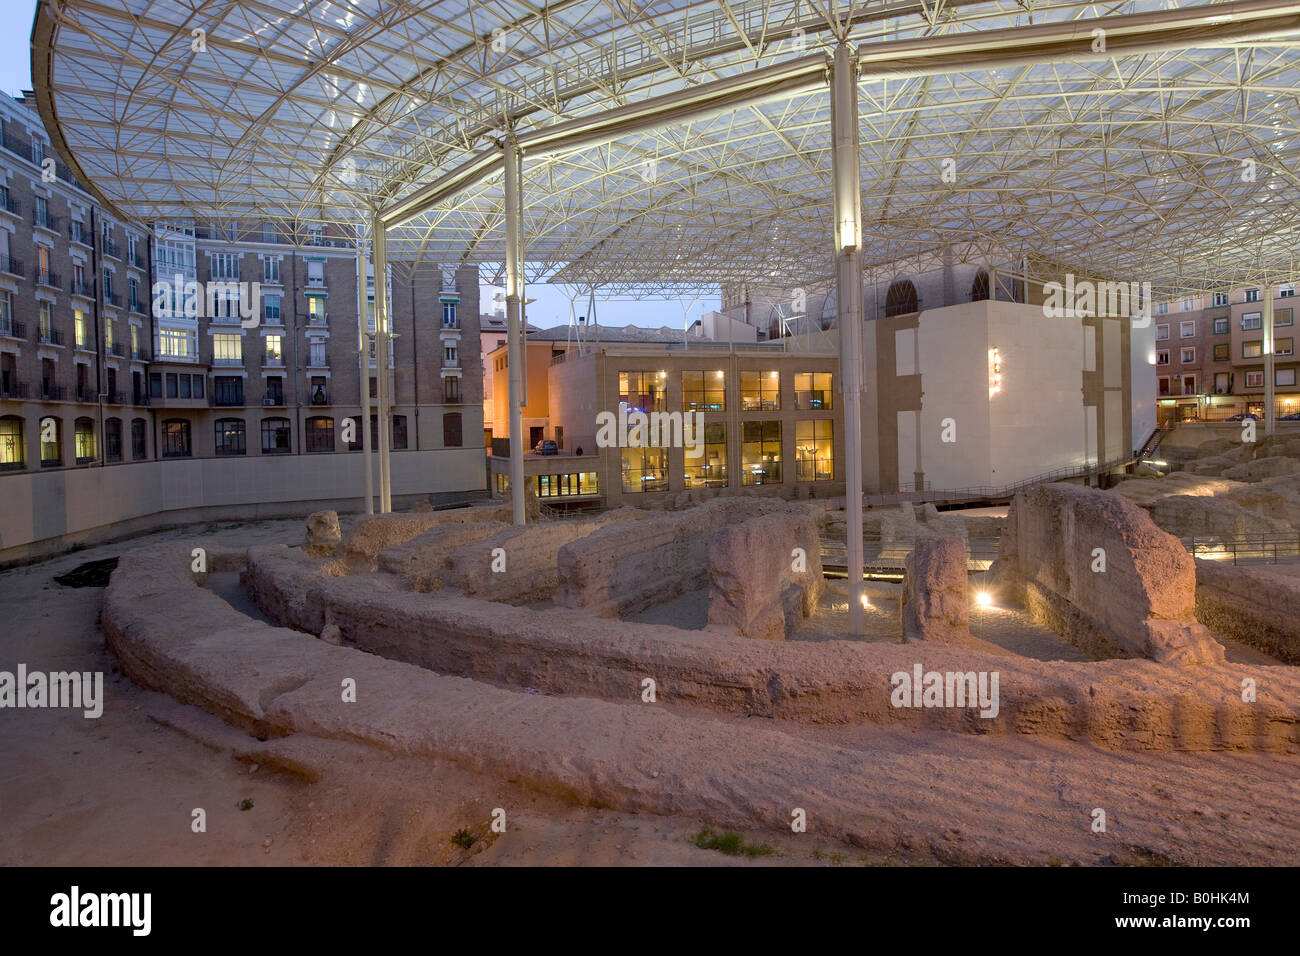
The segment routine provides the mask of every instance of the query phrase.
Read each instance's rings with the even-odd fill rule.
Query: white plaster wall
[[[1083,371],[1087,357],[1083,324],[1080,318],[1047,318],[1041,306],[998,302],[989,304],[989,345],[998,347],[1002,357],[1002,391],[990,401],[990,457],[992,461],[992,485],[1000,487],[1063,468],[1079,467],[1087,462],[1087,438],[1083,407]]]
[[[258,505],[352,498],[363,498],[362,454],[272,456],[222,459],[168,460],[10,475],[0,478],[4,501],[0,514],[0,550],[168,511],[228,505]],[[484,448],[475,444],[463,449],[395,452],[391,454],[393,496],[484,490],[485,484]]]
[[[1056,469],[1078,467],[1088,461],[1088,416],[1083,409],[1082,372],[1090,355],[1082,323],[1078,318],[1046,318],[1040,306],[986,301],[967,303],[920,314],[919,345],[923,395],[920,436],[923,469],[932,488],[957,488],[987,485],[1000,488]],[[998,394],[990,396],[989,349],[998,347],[1002,370],[1002,385]],[[912,467],[904,449],[900,415],[900,479],[909,479]],[[957,442],[942,442],[943,419],[954,419]]]
[[[922,394],[920,437],[923,468],[927,483],[934,488],[955,488],[989,485],[993,474],[990,460],[989,337],[989,319],[992,303],[974,302],[923,312],[919,318],[919,352]],[[900,447],[900,477],[911,483],[913,464]],[[952,419],[956,442],[943,442],[944,420]]]
[[[1157,423],[1157,400],[1158,386],[1155,359],[1155,331],[1154,322],[1148,321],[1145,327],[1134,326],[1131,330],[1130,345],[1132,439],[1135,446],[1140,447],[1155,428]]]

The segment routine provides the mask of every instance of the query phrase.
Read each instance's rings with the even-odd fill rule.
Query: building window
[[[1245,374],[1247,388],[1263,388],[1263,371],[1247,371]]]
[[[905,315],[917,312],[919,308],[917,292],[913,283],[909,280],[895,280],[889,287],[886,294],[885,313],[886,317]]]
[[[1195,324],[1195,320],[1185,320],[1180,322],[1180,337],[1186,338],[1189,337],[1195,337],[1196,331]]]
[[[1216,335],[1224,335],[1229,334],[1229,318],[1225,316],[1223,317],[1216,317],[1213,321],[1213,333]]]
[[[289,454],[291,450],[291,435],[289,419],[281,417],[264,418],[261,427],[261,449],[263,455],[276,454]]]
[[[1183,364],[1190,364],[1195,363],[1195,347],[1181,348],[1180,361]]]
[[[161,434],[163,447],[162,452],[163,457],[188,457],[192,455],[191,442],[191,427],[189,421],[181,419],[169,419],[162,423]]]
[[[781,482],[781,421],[776,421],[742,422],[742,485],[757,485]]]
[[[727,470],[727,443],[725,423],[705,423],[704,429],[702,454],[692,458],[688,451],[684,458],[685,470],[685,485],[687,489],[699,487],[726,487],[728,483]]]
[[[1229,380],[1229,374],[1225,372],[1215,374],[1215,394],[1228,394],[1230,389]]]
[[[1156,365],[1165,365],[1169,364],[1169,352],[1166,348],[1165,350],[1158,350],[1157,353]]]
[[[320,376],[313,376],[311,379],[311,403],[314,405],[325,405],[329,404],[329,400],[326,385],[327,378]],[[373,388],[370,395],[374,396]]]
[[[133,419],[132,424],[132,460],[142,460],[146,458],[147,452],[147,422],[143,419]]]
[[[221,365],[231,365],[242,364],[242,336],[234,333],[220,333],[212,335],[213,343],[214,364]]]
[[[323,368],[327,366],[325,343],[324,339],[310,339],[310,367],[319,368]]]
[[[725,372],[721,370],[713,371],[682,371],[682,406],[684,411],[718,412],[725,411]]]
[[[1258,312],[1243,314],[1241,324],[1242,330],[1257,330],[1262,328],[1262,314]]]
[[[271,405],[284,405],[283,378],[279,376],[269,376],[266,381],[264,403]]]
[[[266,284],[272,284],[276,285],[280,284],[280,267],[281,261],[279,257],[266,256],[262,258],[263,268],[263,282]]]
[[[741,371],[740,376],[741,406],[744,411],[763,410],[778,410],[780,406],[780,373],[772,369],[771,371]]]
[[[87,417],[77,418],[74,424],[75,448],[77,464],[86,464],[94,461],[97,457],[95,429],[93,420]]]
[[[1294,314],[1292,308],[1276,310],[1274,318],[1274,327],[1288,326],[1292,326],[1294,322]]]
[[[1296,382],[1296,371],[1293,367],[1292,369],[1280,369],[1275,371],[1275,385],[1280,386],[1295,386]]]
[[[621,452],[621,460],[622,492],[627,493],[635,493],[664,491],[668,490],[667,457],[666,448],[623,448]]]
[[[1275,340],[1274,354],[1280,356],[1289,356],[1293,355],[1293,338],[1289,337]]]
[[[456,304],[448,302],[443,304],[443,327],[453,329],[457,327],[457,321]]]
[[[1156,313],[1162,315],[1167,314],[1168,310],[1168,302],[1161,302],[1157,304]]]
[[[599,493],[597,472],[583,472],[557,475],[546,475],[536,476],[537,497],[591,496]],[[498,475],[498,479],[505,477]]]
[[[213,400],[217,406],[234,407],[244,405],[243,386],[243,378],[239,376],[214,376],[213,382],[214,388]]]
[[[16,416],[5,416],[0,419],[0,470],[15,470],[23,468],[25,464],[25,448],[23,434],[24,421]]]
[[[122,458],[122,421],[118,418],[108,418],[105,422],[105,462],[120,462]]]
[[[1194,307],[1194,300],[1190,298],[1184,298],[1181,303],[1181,311],[1191,311]]]
[[[278,295],[266,295],[263,300],[263,320],[265,324],[272,325],[281,325],[281,297]]]
[[[982,301],[990,299],[989,292],[990,280],[989,273],[982,268],[978,270],[972,283],[971,292],[971,301]]]
[[[1169,378],[1164,376],[1158,378],[1158,395],[1165,396],[1169,394]]]
[[[334,418],[323,416],[314,416],[306,420],[306,434],[305,447],[307,452],[334,452]]]
[[[443,447],[462,447],[463,442],[462,425],[462,414],[457,411],[443,414]]]
[[[391,448],[394,450],[403,450],[407,448],[407,420],[405,415],[394,415],[392,419],[392,425]],[[452,447],[459,447],[459,440],[456,446]]]
[[[280,335],[267,335],[265,338],[265,365],[274,367],[278,367],[282,365],[282,340]]]
[[[1156,326],[1156,341],[1167,340],[1169,337],[1169,324],[1160,324]]]
[[[1247,341],[1242,343],[1242,358],[1256,358],[1262,356],[1262,340],[1255,340],[1253,341]]]
[[[457,347],[453,345],[446,345],[444,348],[444,367],[454,368],[458,366]]]
[[[194,354],[193,343],[190,333],[186,330],[180,329],[160,328],[158,332],[159,340],[159,356],[163,358],[185,358]]]
[[[1230,345],[1225,343],[1223,344],[1216,344],[1214,347],[1214,361],[1230,361]]]
[[[818,373],[796,373],[794,377],[795,401],[795,409],[830,410],[833,406],[832,389],[833,373],[827,372]]]
[[[217,280],[233,280],[239,278],[237,255],[229,253],[213,253],[211,257],[211,278]]]
[[[84,311],[80,309],[74,309],[73,313],[74,323],[74,342],[76,347],[84,349],[89,347],[89,335]]]
[[[244,420],[235,418],[224,418],[214,421],[214,440],[215,454],[220,456],[239,455],[246,455],[246,433]]]
[[[316,296],[312,296],[307,298],[308,314],[308,320],[310,325],[323,325],[327,324],[325,305],[325,301],[322,297]]]
[[[631,409],[645,412],[656,411],[666,411],[666,389],[667,373],[663,371],[658,372],[638,371],[619,371],[619,402]]]
[[[1227,293],[1219,292],[1213,293],[1213,306],[1224,306],[1228,305],[1228,297]]]
[[[1196,375],[1185,375],[1182,379],[1182,394],[1187,395],[1192,395],[1196,394]]]
[[[1245,293],[1245,302],[1251,303],[1260,301],[1260,290],[1256,288],[1257,289],[1248,289]]]
[[[323,288],[325,284],[323,273],[324,262],[318,259],[306,260],[307,278],[307,286],[313,288]]]
[[[61,419],[51,416],[40,419],[41,461],[42,466],[57,466],[62,464],[62,424]]]
[[[796,462],[796,480],[801,482],[816,481],[829,481],[833,479],[834,467],[833,442],[833,422],[829,419],[795,422]]]
[[[444,404],[451,404],[460,402],[459,376],[451,376],[443,380],[444,400]]]
[[[277,243],[280,239],[279,227],[271,223],[263,223],[261,230],[261,241],[265,243]]]

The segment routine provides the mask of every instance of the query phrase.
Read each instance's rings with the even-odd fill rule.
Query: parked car
[[[1256,421],[1259,419],[1252,413],[1241,413],[1229,417],[1224,421],[1231,422],[1237,422],[1249,420]]]
[[[534,449],[534,453],[540,455],[554,455],[558,454],[558,443],[553,440],[545,439],[538,442]]]

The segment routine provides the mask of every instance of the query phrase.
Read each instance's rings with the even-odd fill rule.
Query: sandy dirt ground
[[[888,856],[826,840],[815,833],[743,833],[750,846],[766,845],[764,856],[729,856],[691,843],[704,821],[588,808],[438,761],[396,757],[356,744],[288,738],[268,748],[209,715],[137,687],[116,673],[97,624],[102,589],[62,587],[52,578],[85,562],[202,535],[227,546],[302,541],[302,521],[291,520],[180,529],[81,551],[0,574],[0,603],[7,611],[0,637],[0,669],[103,671],[105,678],[105,713],[95,721],[67,709],[0,711],[0,864],[55,865],[757,865],[912,865],[951,861],[954,846],[979,847],[994,819],[1019,814],[1041,827],[1044,854],[1061,842],[1058,863],[1165,863],[1143,846],[1183,834],[1196,860],[1197,813],[1258,818],[1274,829],[1300,806],[1300,757],[1251,754],[1116,754],[1069,741],[890,730],[866,725],[826,728],[782,722],[780,729],[863,752],[916,755],[916,776],[890,782],[890,801],[920,828],[946,834]],[[931,758],[1006,782],[996,806],[930,798],[926,769]],[[1077,851],[1088,828],[1088,806],[1134,807],[1132,833],[1101,855]],[[977,619],[974,626],[1030,648],[1047,639],[1014,616],[1001,621]],[[233,575],[214,575],[210,586],[242,610],[252,610]],[[685,716],[736,724],[752,718],[677,710]],[[191,832],[193,809],[206,810],[206,833]],[[496,807],[506,813],[506,834],[489,829]]]

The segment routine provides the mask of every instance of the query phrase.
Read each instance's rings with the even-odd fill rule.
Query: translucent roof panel
[[[874,50],[905,41],[1193,7],[1173,0],[1112,4],[933,1],[861,3],[740,0],[559,0],[547,4],[456,0],[301,2],[284,11],[265,1],[41,0],[34,30],[33,74],[46,123],[77,175],[121,214],[137,219],[253,220],[283,218],[360,227],[374,211],[495,148],[509,130],[528,132],[832,49],[840,39]],[[859,82],[862,190],[868,267],[956,248],[969,258],[1047,260],[1172,290],[1212,288],[1296,274],[1300,215],[1300,31],[1092,60],[1066,59]],[[802,90],[687,122],[639,130],[582,150],[525,156],[524,191],[528,276],[614,289],[670,290],[729,281],[807,282],[831,276],[829,92]],[[392,253],[480,263],[491,277],[503,256],[502,180],[497,171],[389,232]]]

